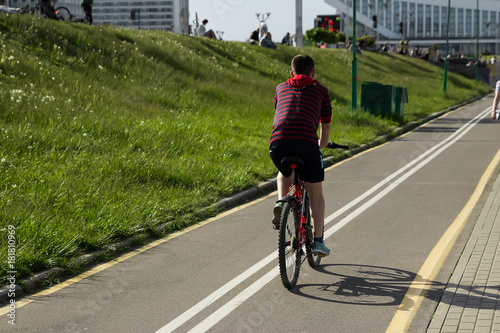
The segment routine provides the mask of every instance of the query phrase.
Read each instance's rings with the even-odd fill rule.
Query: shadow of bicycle
[[[291,292],[297,295],[327,302],[361,305],[380,306],[386,306],[399,305],[402,301],[411,284],[418,277],[415,273],[399,269],[385,267],[366,265],[338,264],[322,265],[316,271],[329,275],[331,282],[327,284],[311,284],[297,285]],[[427,292],[426,297],[437,301],[441,298],[445,284],[434,282],[430,282],[427,286]]]

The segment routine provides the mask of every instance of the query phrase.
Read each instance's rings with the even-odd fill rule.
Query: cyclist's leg
[[[293,144],[288,141],[290,140],[278,140],[271,143],[269,151],[271,159],[277,168],[279,172],[277,178],[278,199],[282,199],[287,194],[289,186],[293,183],[293,173],[289,166],[281,163],[282,157],[289,155],[296,155],[293,150]]]
[[[292,185],[293,179],[293,173],[289,176],[288,177],[284,176],[281,172],[279,172],[277,177],[277,181],[278,197],[280,199],[287,195],[289,187]]]
[[[305,182],[307,191],[310,199],[311,220],[314,227],[314,237],[319,238],[323,237],[323,232],[325,209],[325,201],[322,188],[322,182],[313,183]]]

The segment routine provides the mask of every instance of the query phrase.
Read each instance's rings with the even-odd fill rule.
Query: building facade
[[[424,47],[436,44],[445,43],[447,37],[448,5],[448,0],[420,0],[412,1],[390,0],[325,0],[325,3],[329,4],[340,12],[343,18],[343,26],[345,33],[352,36],[353,1],[356,1],[357,37],[368,35],[377,37],[377,43],[381,44],[387,41],[397,41],[405,39]],[[474,54],[476,38],[479,39],[480,52],[488,51],[496,54],[500,52],[498,43],[500,24],[500,0],[453,0],[451,3],[449,19],[449,41],[453,51],[468,54]],[[377,27],[374,29],[374,16],[376,16]],[[477,6],[479,2],[479,11]]]
[[[133,1],[115,0],[94,0],[93,13],[94,24],[107,24],[121,27],[125,27],[146,30],[160,30],[186,34],[189,34],[189,5],[188,0],[137,0]]]
[[[157,30],[170,31],[183,34],[189,34],[189,0],[137,0],[133,1],[119,0],[94,0],[93,10],[92,11],[94,24],[106,24],[115,26],[148,30]],[[67,7],[71,14],[78,18],[84,18],[84,13],[81,7],[81,0],[54,0],[54,7],[62,6]],[[4,5],[16,8],[21,8],[28,4],[33,8],[38,0],[0,0],[0,5]],[[131,15],[133,10],[135,15]]]

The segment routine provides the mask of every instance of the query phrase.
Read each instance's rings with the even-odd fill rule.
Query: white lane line
[[[271,262],[271,261],[276,259],[278,251],[272,253],[221,287],[201,301],[186,311],[168,324],[156,332],[159,333],[164,333],[171,332],[189,320],[204,309],[227,293],[239,284],[247,279],[252,275]]]
[[[386,178],[359,197],[348,204],[338,211],[328,217],[325,221],[325,225],[351,208],[399,175],[436,150],[436,152],[416,166],[405,175],[401,177],[400,181],[397,180],[391,184],[383,191],[330,228],[325,231],[325,238],[328,238],[366,210],[409,177],[432,160],[451,145],[457,141],[471,129],[485,114],[489,112],[489,108],[468,122],[447,138],[421,155],[417,158]],[[277,258],[277,250],[226,284],[156,332],[163,333],[171,332],[192,318],[208,306],[266,265]],[[193,328],[191,332],[204,332],[211,328],[233,310],[254,294],[279,274],[277,267],[274,268],[222,307]]]
[[[410,168],[411,168],[420,161],[433,152],[438,149],[447,142],[453,140],[455,136],[459,135],[469,124],[475,123],[484,116],[484,113],[488,112],[490,108],[488,108],[477,116],[464,125],[455,132],[445,139],[431,148],[424,152],[416,158],[408,163],[403,167],[396,171],[364,193],[325,219],[325,225],[334,220],[345,213],[374,193],[398,176],[403,173]]]
[[[276,266],[266,274],[260,278],[247,288],[240,293],[232,300],[221,307],[211,315],[201,322],[195,327],[188,332],[190,333],[200,333],[205,332],[219,322],[219,321],[226,316],[254,294],[268,283],[272,281],[279,273],[279,268]]]

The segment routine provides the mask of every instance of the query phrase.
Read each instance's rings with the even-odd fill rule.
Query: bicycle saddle
[[[294,156],[284,156],[281,161],[281,163],[286,164],[296,164],[300,166],[304,164],[304,162],[302,158]]]

